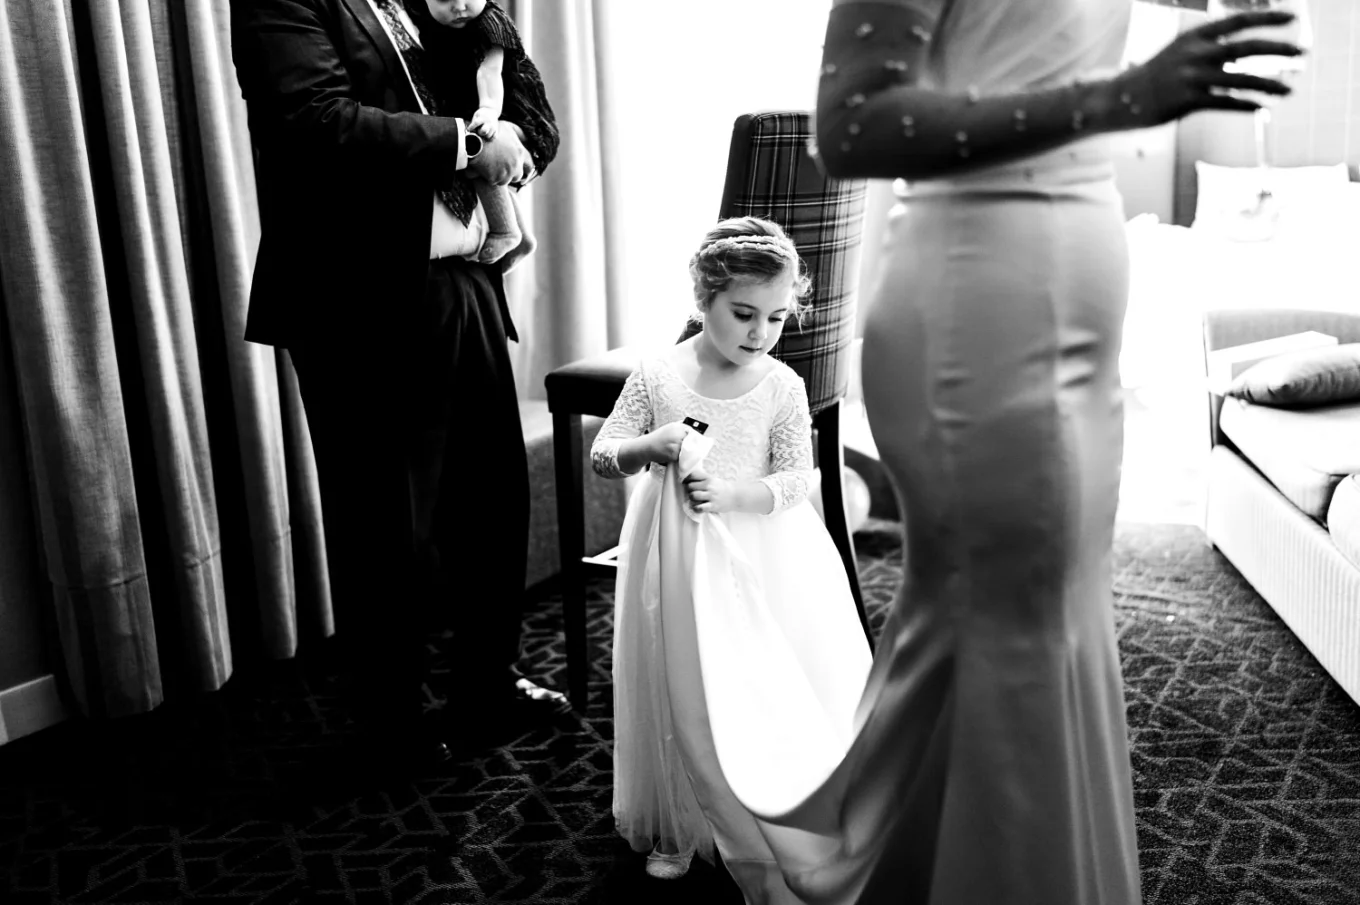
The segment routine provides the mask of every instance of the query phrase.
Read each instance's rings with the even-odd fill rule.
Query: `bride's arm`
[[[1182,35],[1152,61],[1113,78],[998,96],[983,96],[974,91],[947,93],[922,85],[921,78],[944,0],[838,0],[829,17],[816,110],[816,145],[826,171],[834,177],[926,179],[1026,158],[1093,134],[1157,125],[1198,109],[1254,110],[1255,102],[1210,92],[1209,87],[1229,87],[1287,93],[1287,87],[1277,82],[1222,71],[1221,64],[1252,52],[1298,52],[1287,45],[1257,41],[1223,43],[1217,40],[1250,25],[1277,24],[1288,20],[1276,14],[1247,14],[1213,22]]]

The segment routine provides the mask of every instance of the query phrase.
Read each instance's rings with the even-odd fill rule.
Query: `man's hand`
[[[496,139],[485,142],[482,152],[469,163],[469,168],[474,174],[490,183],[501,186],[525,182],[534,174],[535,168],[532,158],[520,140],[514,129],[499,127],[507,124],[499,123]]]

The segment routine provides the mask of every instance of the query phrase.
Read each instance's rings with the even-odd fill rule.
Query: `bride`
[[[1285,84],[1222,68],[1243,56],[1299,54],[1292,44],[1234,37],[1243,29],[1287,23],[1287,13],[1246,13],[1206,23],[1181,35],[1149,62],[1119,72],[1132,0],[835,0],[828,23],[817,108],[817,152],[833,177],[906,179],[888,234],[889,259],[872,299],[863,352],[864,393],[871,427],[906,520],[908,574],[885,627],[849,739],[830,757],[808,727],[805,747],[760,731],[780,690],[795,687],[785,654],[698,632],[703,672],[736,672],[725,660],[741,653],[746,687],[726,690],[711,733],[731,793],[752,813],[781,870],[791,898],[747,891],[747,902],[1134,905],[1140,894],[1127,731],[1112,611],[1110,556],[1122,448],[1122,415],[1117,363],[1127,284],[1123,214],[1106,135],[1156,125],[1202,110],[1250,111],[1258,104],[1227,90],[1286,94]],[[798,723],[795,700],[781,718]]]

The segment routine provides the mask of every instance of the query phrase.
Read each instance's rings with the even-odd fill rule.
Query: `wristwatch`
[[[476,158],[481,152],[483,148],[483,139],[476,133],[466,129],[464,136],[465,151],[467,160],[470,161]]]

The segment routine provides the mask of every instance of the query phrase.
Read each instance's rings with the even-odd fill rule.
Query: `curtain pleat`
[[[297,650],[297,630],[281,404],[273,349],[239,341],[244,332],[258,228],[249,236],[242,212],[247,203],[246,189],[254,184],[249,137],[244,128],[234,132],[227,102],[229,90],[240,104],[234,73],[226,81],[223,60],[230,61],[229,10],[226,0],[185,4],[189,56],[192,60],[194,96],[199,99],[198,124],[210,222],[217,267],[221,313],[229,343],[227,360],[232,384],[247,511],[255,567],[257,602],[265,654],[275,658],[292,656]]]
[[[297,654],[300,636],[325,636],[333,631],[316,470],[296,383],[286,356],[242,339],[259,224],[250,139],[230,56],[228,0],[65,0],[53,4],[0,4],[0,295],[16,379],[41,544],[69,686],[83,711],[99,717],[146,712],[168,697],[219,688],[243,660],[284,658]]]
[[[51,583],[70,686],[82,707],[93,713],[115,715],[151,709],[162,700],[161,677],[123,404],[95,206],[90,161],[83,130],[68,9],[60,5],[6,4],[0,6],[0,239],[0,277],[5,283],[5,308],[27,436],[46,569]]]
[[[622,343],[626,328],[617,268],[609,265],[623,256],[623,226],[615,208],[618,166],[613,162],[615,115],[608,105],[608,84],[617,74],[599,69],[606,64],[597,43],[603,37],[596,0],[520,0],[510,6],[526,48],[540,70],[563,137],[556,161],[519,198],[539,242],[538,251],[507,277],[507,292],[521,340],[511,350],[521,399],[545,399],[544,376],[555,367],[585,356],[599,353]]]
[[[586,88],[594,91],[597,117],[591,128],[598,135],[600,162],[599,194],[602,204],[605,252],[607,347],[613,349],[627,343],[632,325],[627,317],[630,307],[626,302],[623,269],[616,264],[626,256],[626,230],[621,208],[622,185],[618,175],[621,171],[618,134],[622,127],[623,104],[616,98],[620,74],[609,44],[609,30],[601,26],[606,12],[596,0],[592,0],[591,48],[589,52],[593,60],[594,85]]]
[[[149,6],[143,2],[90,2],[88,7],[117,216],[135,333],[135,353],[140,369],[138,384],[145,402],[155,471],[137,482],[139,487],[157,491],[169,557],[167,568],[173,587],[152,587],[156,607],[175,623],[177,637],[163,639],[179,654],[177,675],[197,690],[215,690],[231,673],[231,647],[227,631],[215,497],[184,251]]]
[[[221,543],[225,552],[222,562],[226,609],[234,660],[260,658],[265,650],[264,629],[258,618],[257,565],[253,554],[244,479],[229,357],[231,346],[241,339],[229,336],[221,314],[222,305],[208,180],[202,161],[199,100],[197,96],[185,5],[174,0],[153,0],[153,28],[158,36],[158,59],[170,68],[161,68],[161,78],[177,114],[167,118],[185,243],[185,260],[191,286],[192,308],[200,355],[199,365],[211,454]],[[166,62],[159,48],[164,44],[171,48]]]

